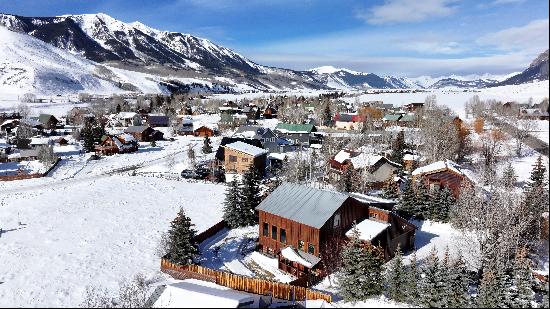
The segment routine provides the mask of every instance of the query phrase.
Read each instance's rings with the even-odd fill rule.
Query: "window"
[[[300,240],[298,242],[298,248],[299,250],[303,250],[304,248],[304,241]]]
[[[235,156],[229,155],[229,162],[237,162],[237,157]]]
[[[277,228],[276,226],[272,226],[272,238],[273,240],[277,240]]]
[[[378,214],[373,212],[369,213],[369,218],[373,218],[376,219],[378,218]]]
[[[263,236],[268,237],[269,237],[269,224],[267,223],[263,223]]]
[[[242,162],[248,162],[248,158],[242,158],[242,160],[241,158]]]
[[[286,243],[286,230],[281,228],[280,231],[280,242],[282,243]]]
[[[339,213],[335,215],[334,218],[334,222],[333,227],[336,228],[340,226],[340,215]]]
[[[309,245],[308,243],[308,253],[310,253],[310,254],[314,255],[315,251],[315,247],[314,245],[310,243]]]
[[[429,188],[431,192],[436,191],[440,189],[440,184],[436,182],[437,183],[430,183]]]

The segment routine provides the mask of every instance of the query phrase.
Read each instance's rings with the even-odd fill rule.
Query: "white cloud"
[[[495,47],[501,50],[505,50],[510,51],[514,50],[528,52],[541,52],[548,49],[549,41],[549,19],[538,19],[531,22],[524,26],[508,28],[497,32],[487,34],[479,38],[476,42],[482,45]]]
[[[492,2],[492,5],[496,5],[511,4],[521,3],[525,1],[526,0],[496,0]]]
[[[367,11],[358,11],[355,16],[372,24],[400,23],[417,22],[431,18],[448,16],[454,13],[457,9],[453,4],[457,1],[455,0],[388,0],[382,5],[376,6]]]
[[[444,54],[446,55],[459,54],[467,50],[466,48],[459,43],[454,41],[448,42],[437,41],[418,41],[404,42],[398,46],[405,50],[409,50],[418,52],[426,54]]]

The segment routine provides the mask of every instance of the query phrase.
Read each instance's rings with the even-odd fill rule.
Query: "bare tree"
[[[137,273],[132,280],[124,280],[119,283],[119,290],[117,296],[112,296],[108,289],[103,289],[93,286],[86,287],[84,299],[80,306],[80,307],[93,308],[145,308],[149,296],[149,289],[151,282],[147,281],[144,275],[140,273]]]
[[[34,103],[36,100],[36,95],[31,93],[26,93],[22,95],[20,100],[22,101],[20,102]]]
[[[57,159],[57,157],[54,152],[53,147],[52,145],[40,145],[38,149],[38,160],[43,163],[48,164],[55,162]]]
[[[536,128],[536,123],[529,119],[521,119],[521,117],[518,117],[517,122],[512,132],[512,137],[514,138],[516,146],[516,155],[521,158],[521,152],[526,139],[529,137],[530,132]]]
[[[335,227],[329,240],[325,245],[321,247],[320,256],[321,254],[323,270],[326,272],[329,281],[329,285],[332,286],[332,279],[330,275],[334,273],[340,269],[342,264],[342,260],[341,258],[343,249],[345,248],[345,239],[342,232],[341,228],[334,222]]]
[[[187,156],[191,164],[192,168],[195,168],[196,166],[196,156],[195,151],[192,144],[190,144],[189,146],[188,144],[187,155]]]
[[[439,106],[432,102],[429,105],[424,107],[422,114],[422,118],[420,122],[420,147],[428,163],[448,159],[455,159],[460,151],[460,145],[459,130],[453,120],[453,113],[448,108]]]
[[[26,103],[22,102],[18,104],[16,108],[16,112],[19,113],[23,120],[24,119],[28,119],[30,115],[31,111],[30,107],[26,104]]]
[[[97,287],[93,286],[87,286],[85,292],[84,299],[79,307],[86,308],[115,308],[114,299],[110,295],[108,289],[101,289]]]

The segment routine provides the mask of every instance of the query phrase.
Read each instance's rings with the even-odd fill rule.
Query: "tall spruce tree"
[[[240,209],[241,209],[242,222],[243,226],[248,226],[252,225],[257,224],[258,220],[256,209],[260,202],[260,183],[262,178],[258,170],[252,165],[250,169],[244,174],[242,184],[241,191],[242,201]]]
[[[429,190],[426,185],[424,181],[420,181],[416,187],[416,200],[414,209],[414,213],[417,218],[421,219],[425,219],[430,217],[431,211],[430,206],[431,208],[431,196]]]
[[[481,281],[479,286],[477,295],[476,302],[477,307],[482,308],[499,308],[506,307],[506,289],[507,275],[504,269],[499,268],[493,271],[485,269],[483,272]]]
[[[243,226],[242,214],[241,210],[242,198],[241,193],[240,184],[235,177],[229,184],[226,190],[223,212],[223,218],[231,228],[234,228]]]
[[[527,239],[537,239],[541,231],[540,222],[540,217],[544,211],[548,211],[549,199],[548,189],[546,188],[547,184],[546,168],[542,162],[542,158],[540,155],[533,167],[528,183],[524,191],[524,203],[525,205],[524,218],[530,218],[530,228],[524,237]]]
[[[406,146],[404,135],[404,131],[402,130],[400,131],[399,131],[394,141],[393,140],[392,149],[391,160],[402,165],[403,165],[403,161],[404,153]]]
[[[429,216],[428,219],[441,222],[448,222],[449,218],[449,212],[451,208],[456,202],[453,195],[451,191],[447,186],[443,186],[443,187],[433,192],[430,198]]]
[[[531,308],[534,297],[532,288],[533,284],[533,278],[530,259],[527,256],[526,250],[524,249],[517,254],[514,261],[511,279],[512,284],[507,291],[508,305],[513,308]]]
[[[445,249],[443,258],[439,267],[442,279],[439,285],[441,290],[441,294],[440,307],[448,308],[450,304],[451,288],[450,276],[451,272],[451,263],[448,245]]]
[[[461,254],[460,253],[456,259],[453,262],[450,269],[447,280],[448,280],[450,289],[448,293],[448,308],[467,308],[470,304],[469,305],[470,298],[468,292],[470,281],[467,268],[465,263]]]
[[[203,144],[202,149],[203,154],[207,154],[212,153],[212,147],[210,138],[207,136],[205,136]]]
[[[399,198],[399,184],[393,180],[394,176],[390,176],[385,182],[384,186],[384,190],[382,196],[384,198],[388,199],[395,200]]]
[[[506,167],[503,172],[502,179],[503,186],[507,189],[510,189],[514,187],[516,182],[517,182],[517,178],[516,173],[511,163],[509,163]]]
[[[443,286],[442,288],[443,276],[440,266],[440,262],[435,247],[434,247],[431,252],[428,258],[427,262],[422,269],[423,277],[420,282],[420,301],[424,306],[429,307],[441,307],[441,305],[443,294]]]
[[[541,306],[543,308],[550,308],[549,305],[549,292],[550,294],[549,287],[549,283],[547,280],[544,285],[544,292],[542,301]]]
[[[347,167],[346,167],[342,175],[341,182],[340,180],[341,191],[346,192],[355,192],[357,187],[356,182],[356,174],[354,169],[350,166],[349,166]]]
[[[340,272],[337,277],[338,279],[338,289],[341,296],[347,301],[359,301],[375,295],[379,295],[382,290],[382,280],[381,269],[383,262],[374,252],[361,242],[360,237],[360,233],[355,225],[352,230],[351,240],[347,244],[342,252],[342,267]]]
[[[196,235],[196,230],[192,228],[195,225],[191,223],[191,219],[185,215],[182,207],[180,209],[176,217],[171,223],[171,228],[168,232],[168,258],[171,262],[182,265],[186,265],[191,264],[193,260],[199,252],[197,243],[193,240]]]
[[[409,182],[399,200],[399,202],[396,208],[397,212],[403,217],[408,219],[413,217],[416,213],[416,194],[413,183]]]
[[[411,262],[408,270],[406,274],[406,279],[404,289],[406,298],[406,302],[414,305],[419,304],[420,293],[419,286],[420,278],[420,274],[418,270],[418,266],[417,262],[416,251],[414,251],[412,255]]]
[[[400,248],[398,244],[393,260],[388,264],[387,277],[387,287],[388,297],[396,301],[400,302],[404,302],[407,300],[405,287],[406,287],[407,276]]]

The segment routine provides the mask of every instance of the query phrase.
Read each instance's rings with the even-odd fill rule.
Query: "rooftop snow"
[[[306,267],[311,269],[313,267],[320,261],[320,259],[310,254],[308,254],[304,252],[297,251],[290,247],[286,247],[285,249],[281,250],[281,255],[290,261],[298,263]]]
[[[370,241],[385,230],[391,225],[391,224],[368,219],[366,219],[355,226],[359,232],[359,239],[366,241]],[[353,229],[346,232],[346,236],[351,237]]]
[[[334,158],[334,160],[340,163],[344,163],[346,160],[350,159],[351,155],[349,151],[347,150],[342,150],[336,154]]]
[[[250,155],[255,157],[259,156],[268,152],[267,150],[239,141],[235,142],[227,145],[224,146]]]
[[[412,173],[413,176],[424,174],[441,170],[448,169],[460,175],[464,175],[464,174],[461,170],[459,165],[454,162],[449,160],[444,160],[446,161],[438,161],[422,167],[415,169]]]

